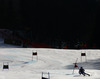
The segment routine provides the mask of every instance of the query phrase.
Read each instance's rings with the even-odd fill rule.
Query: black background
[[[99,1],[93,0],[0,0],[0,24],[1,28],[6,28],[18,30],[27,30],[30,32],[32,32],[34,38],[45,39],[58,39],[70,41],[75,41],[79,40],[80,41],[84,41],[90,44],[94,43],[98,45],[99,47],[100,42],[99,35],[100,31],[99,30],[99,10],[100,4],[99,6]]]

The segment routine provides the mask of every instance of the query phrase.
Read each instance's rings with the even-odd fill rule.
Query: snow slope
[[[0,79],[41,79],[42,72],[46,72],[45,73],[49,72],[50,74],[50,79],[100,79],[100,50],[69,50],[57,49],[53,49],[35,48],[0,48]],[[72,75],[74,64],[73,65],[78,57],[78,65],[79,67],[82,66],[85,68],[87,73],[91,74],[91,76],[90,77],[86,76],[87,77],[79,76],[78,71],[78,69],[75,69],[74,75],[73,73]],[[3,70],[3,61],[6,65],[6,62],[9,62],[9,70]],[[82,63],[81,60],[81,52],[86,52],[87,56],[87,62],[85,61],[85,57],[82,58]],[[33,62],[32,59],[32,51],[37,51],[38,55],[38,60],[37,60],[35,55],[33,58]],[[47,77],[47,74],[44,74],[45,77]]]

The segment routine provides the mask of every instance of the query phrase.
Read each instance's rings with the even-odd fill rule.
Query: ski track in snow
[[[49,72],[50,74],[50,79],[100,79],[99,73],[100,75],[100,70],[98,68],[99,62],[98,64],[94,64],[92,63],[97,63],[96,62],[100,57],[100,50],[70,50],[56,49],[32,48],[4,48],[0,49],[0,79],[41,79],[42,72]],[[75,62],[78,57],[78,65],[81,66],[83,65],[84,68],[86,68],[86,72],[90,74],[91,75],[90,77],[86,76],[80,76],[77,69],[75,69],[74,74],[72,74],[73,70],[73,67]],[[85,59],[83,57],[83,61],[81,63],[81,57],[80,55],[82,51],[86,51],[87,57],[87,63],[85,63]],[[2,68],[3,66],[3,62],[9,62],[9,70],[3,70]],[[38,55],[38,59],[37,61],[35,55],[33,61],[32,60],[32,51],[37,51]],[[91,64],[94,65],[89,68]],[[46,73],[45,76],[47,76]],[[97,66],[97,70],[96,68]]]

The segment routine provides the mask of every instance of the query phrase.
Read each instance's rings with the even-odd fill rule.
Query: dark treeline
[[[98,15],[99,9],[99,1],[91,0],[48,0],[26,0],[0,0],[0,20],[1,20],[0,24],[1,28],[8,28],[12,30],[17,30],[26,31],[26,38],[28,38],[32,40],[36,39],[41,40],[55,40],[57,39],[65,41],[75,41],[79,40],[80,41],[84,41],[90,43],[97,43],[97,45],[99,41],[98,37],[99,33],[98,26],[96,26],[96,15]],[[98,20],[97,23],[99,23]]]

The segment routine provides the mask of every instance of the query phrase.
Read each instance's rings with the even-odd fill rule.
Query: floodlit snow
[[[0,79],[41,79],[42,73],[43,72],[48,73],[49,71],[50,75],[50,79],[100,79],[100,50],[77,50],[59,49],[53,49],[35,48],[2,48],[2,44],[1,46],[0,51]],[[72,74],[73,70],[74,64],[73,65],[78,57],[78,61],[77,62],[79,67],[82,66],[85,68],[86,73],[89,73],[91,75],[90,77],[86,76],[79,76],[78,71],[78,69],[75,69],[74,74]],[[86,52],[87,58],[86,56],[87,61],[85,61],[85,57],[82,57],[82,62],[81,59],[81,52]],[[9,70],[5,69],[3,71],[3,62],[5,66],[7,64],[6,62],[10,63],[9,64]],[[33,62],[32,59],[32,51],[37,51],[37,56],[33,56]],[[46,74],[42,75],[45,77],[48,77],[48,75]],[[37,57],[38,55],[38,59],[37,61]],[[5,45],[4,45],[5,47],[7,46]]]
[[[49,72],[50,74],[50,79],[100,79],[100,50],[70,50],[54,49],[50,49],[30,48],[1,48],[0,51],[0,79],[41,79],[42,72],[46,72],[45,73]],[[78,71],[76,68],[74,74],[72,74],[73,70],[73,67],[75,62],[78,57],[78,65],[79,67],[82,66],[85,68],[87,73],[91,74],[91,76],[90,77],[86,76],[87,77],[79,76]],[[86,51],[87,57],[87,62],[85,62],[85,57],[82,57],[82,63],[81,60],[81,55],[80,55],[82,51]],[[5,69],[4,71],[3,68],[3,61],[6,65],[6,62],[9,62],[9,70]],[[32,59],[32,51],[37,51],[37,56],[34,56],[33,57],[33,62]],[[45,77],[47,77],[47,74],[44,74]],[[37,61],[37,57],[38,56],[38,59]]]

